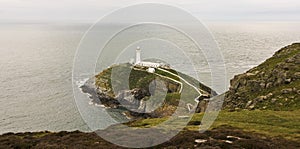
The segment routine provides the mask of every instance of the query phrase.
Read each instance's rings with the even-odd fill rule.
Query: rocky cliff
[[[133,66],[130,64],[121,64],[117,65],[114,65],[103,71],[94,77],[90,79],[81,87],[84,92],[91,94],[93,100],[92,103],[101,104],[107,107],[124,110],[124,114],[129,117],[150,117],[152,118],[169,116],[173,114],[176,109],[179,109],[185,111],[195,110],[198,112],[205,110],[198,107],[195,99],[200,101],[207,98],[217,95],[215,91],[206,86],[195,79],[189,76],[169,68],[155,68],[155,72],[149,72],[147,67]]]
[[[226,92],[224,105],[225,109],[235,110],[244,109],[258,109],[281,110],[294,110],[300,108],[300,43],[296,43],[283,48],[278,51],[270,58],[258,66],[251,69],[245,73],[235,76],[230,82],[231,86],[228,92]]]

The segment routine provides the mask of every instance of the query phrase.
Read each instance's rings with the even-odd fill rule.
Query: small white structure
[[[141,62],[136,64],[137,66],[150,67],[157,68],[161,66],[161,64],[160,63],[148,62]]]
[[[141,51],[140,47],[137,47],[136,51],[136,55],[135,66],[139,66],[148,67],[157,68],[162,66],[162,65],[161,63],[149,62],[145,62],[141,61]]]
[[[150,73],[154,73],[155,72],[155,68],[150,67],[146,70]]]

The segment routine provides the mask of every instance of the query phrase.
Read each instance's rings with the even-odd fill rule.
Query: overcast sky
[[[116,9],[134,4],[146,2],[157,2],[177,6],[185,9],[202,20],[207,21],[300,21],[300,0],[0,0],[0,22],[8,22],[12,21],[15,22],[48,22],[46,21],[55,22],[94,22],[102,16]]]

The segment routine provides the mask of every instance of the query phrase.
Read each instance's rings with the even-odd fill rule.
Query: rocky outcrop
[[[235,76],[230,82],[230,88],[228,92],[226,92],[225,99],[224,107],[231,110],[248,109],[261,109],[284,110],[291,110],[300,108],[300,64],[300,44],[298,43],[283,48],[275,53],[272,57],[268,59],[263,63],[256,67],[246,72],[246,73]]]
[[[199,96],[199,92],[189,85],[186,84],[177,77],[171,74],[177,72],[171,69],[167,69],[172,73],[167,73],[159,70],[155,73],[146,72],[147,68],[142,68],[134,67],[128,64],[122,64],[118,65],[115,65],[103,71],[94,77],[90,79],[81,87],[83,92],[90,94],[93,103],[104,105],[106,107],[125,110],[123,113],[128,117],[134,118],[138,117],[149,118],[147,117],[153,118],[169,116],[173,114],[176,109],[180,108],[187,111],[192,109],[186,105],[192,105],[194,109],[198,112],[204,111],[205,107],[201,104],[197,104],[194,99]],[[206,96],[201,96],[197,99],[202,100],[205,98],[209,98],[217,94],[216,92],[193,78],[181,73],[179,75],[187,80],[191,84],[198,87],[200,92]],[[181,97],[182,85],[186,86],[185,92],[184,96]],[[128,80],[129,90],[124,83],[124,79]],[[124,76],[128,76],[130,78],[124,78]],[[112,72],[117,72],[113,74]]]

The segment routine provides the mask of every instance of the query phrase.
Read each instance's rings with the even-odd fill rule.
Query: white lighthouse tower
[[[150,72],[152,73],[155,72],[151,69],[155,68],[158,68],[164,65],[161,64],[163,63],[159,63],[147,61],[142,61],[141,58],[141,51],[140,47],[137,47],[136,52],[136,57],[134,65],[135,66],[143,67],[147,67],[151,68]]]
[[[135,64],[140,64],[141,62],[141,51],[140,47],[137,47],[136,52],[136,59]]]

